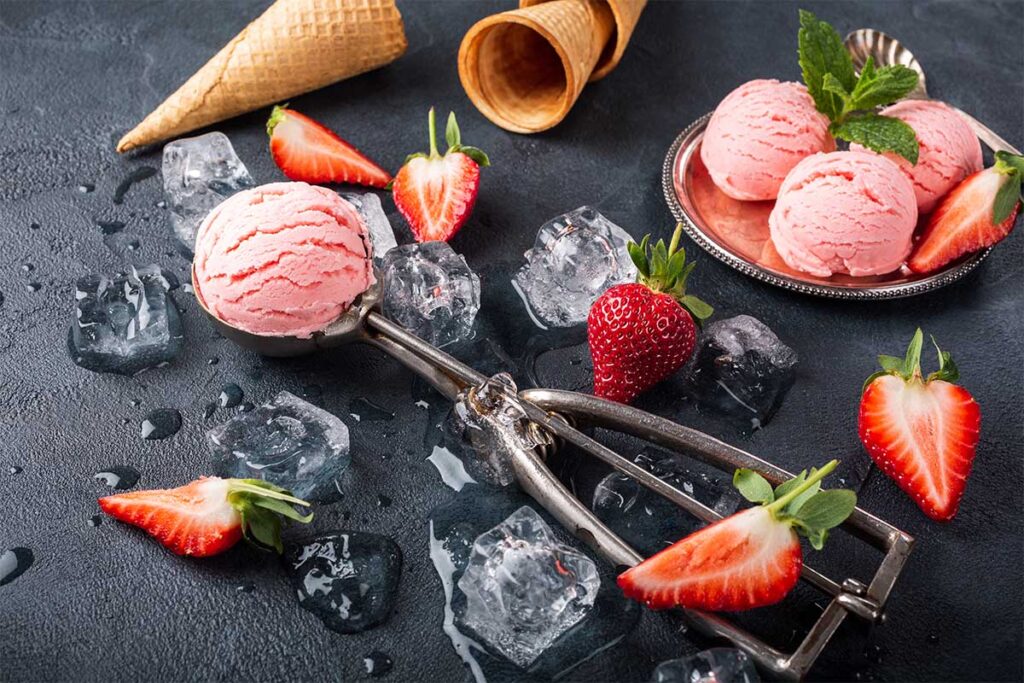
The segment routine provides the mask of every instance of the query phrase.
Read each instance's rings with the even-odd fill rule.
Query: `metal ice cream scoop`
[[[915,71],[919,77],[917,86],[907,97],[911,99],[930,99],[926,87],[926,77],[922,66],[912,53],[896,39],[876,29],[862,28],[849,33],[843,43],[851,56],[858,74],[869,56],[873,58],[876,67],[895,65],[902,65]],[[953,107],[967,122],[977,136],[993,151],[1008,151],[1017,155],[1021,153],[997,134],[972,116],[955,107]]]
[[[521,391],[508,397],[537,438],[533,447],[515,446],[508,450],[509,464],[520,487],[563,525],[613,566],[634,566],[644,558],[596,517],[588,507],[575,497],[549,469],[545,459],[560,445],[569,442],[706,522],[714,522],[722,515],[590,437],[575,426],[597,426],[626,433],[698,459],[728,472],[740,467],[754,469],[775,485],[793,477],[791,473],[705,434],[635,408],[581,393],[537,388]],[[832,599],[795,652],[783,653],[721,615],[682,609],[682,613],[696,629],[712,637],[725,637],[747,652],[762,668],[784,678],[798,679],[804,676],[849,613],[873,622],[882,620],[884,606],[912,548],[914,538],[857,507],[842,526],[885,554],[869,585],[852,578],[837,581],[804,564],[800,577]],[[487,385],[488,378],[385,318],[379,311],[380,287],[378,283],[362,294],[340,318],[309,338],[259,336],[234,327],[217,318],[207,307],[196,287],[197,300],[222,335],[244,347],[268,356],[295,356],[352,342],[364,342],[378,347],[428,381],[449,400],[459,400],[481,414],[483,402],[473,401],[474,393]]]

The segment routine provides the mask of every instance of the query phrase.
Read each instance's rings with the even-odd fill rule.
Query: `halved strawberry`
[[[345,183],[384,188],[391,180],[391,175],[350,144],[319,123],[285,106],[275,106],[267,123],[267,131],[270,138],[270,148],[274,161],[289,179],[317,184],[328,183]]]
[[[884,370],[868,377],[862,396],[859,415],[859,431],[862,442],[875,463],[906,492],[931,519],[948,522],[956,514],[975,455],[980,426],[980,408],[967,390],[952,383],[960,376],[949,354],[938,349],[940,369],[922,378],[920,363],[923,335],[918,328],[904,359],[891,356],[878,356]]]
[[[464,225],[472,211],[478,194],[480,167],[490,165],[487,155],[477,148],[462,145],[460,132],[453,111],[449,116],[446,128],[446,141],[449,146],[444,155],[439,154],[436,143],[436,113],[431,107],[428,117],[430,144],[430,154],[419,153],[410,155],[395,177],[392,186],[395,204],[409,223],[415,238],[419,241],[447,241]]]
[[[830,529],[845,521],[856,505],[856,494],[847,490],[820,491],[820,481],[839,463],[832,461],[824,467],[805,472],[773,489],[765,479],[751,470],[737,470],[733,481],[746,498],[761,505],[739,512],[694,533],[620,575],[617,582],[626,595],[654,609],[682,607],[715,611],[736,611],[773,604],[785,597],[798,581],[802,566],[802,550],[797,533],[806,535],[817,550],[822,547]]]
[[[251,479],[223,479],[215,477],[204,477],[187,485],[173,489],[130,492],[99,499],[100,508],[115,519],[142,528],[175,554],[205,557],[226,551],[243,537],[261,547],[272,547],[280,553],[283,549],[280,538],[280,516],[304,523],[309,522],[314,515],[301,515],[291,505],[310,505],[292,496],[285,490],[262,481]]]
[[[998,151],[994,166],[971,175],[949,193],[930,216],[922,237],[908,263],[910,270],[919,273],[932,272],[963,255],[991,246],[1005,238],[1013,229],[1020,202],[1022,183],[1021,179],[1024,174],[1024,157]]]

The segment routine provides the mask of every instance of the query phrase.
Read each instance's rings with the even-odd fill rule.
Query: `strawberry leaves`
[[[283,552],[283,545],[281,541],[281,517],[306,524],[312,520],[314,514],[303,515],[292,506],[297,505],[308,507],[309,503],[293,496],[286,490],[258,479],[229,479],[228,501],[238,512],[241,518],[242,534],[246,540],[261,548],[276,550],[279,554]]]
[[[1005,151],[1000,151],[995,154],[996,159],[995,168],[998,173],[1008,176],[998,191],[993,204],[993,224],[998,225],[1004,222],[1012,214],[1018,203],[1024,199],[1022,192],[1022,177],[1024,177],[1024,156],[1015,155]]]
[[[818,110],[831,120],[830,133],[836,138],[860,144],[877,152],[894,152],[916,165],[919,154],[919,146],[913,129],[903,121],[874,113],[875,108],[902,99],[917,87],[918,73],[902,65],[891,65],[876,69],[873,59],[869,57],[858,77],[851,59],[835,29],[808,11],[800,10],[800,28],[798,34],[798,55],[804,81]]]
[[[637,281],[656,292],[669,294],[685,308],[699,326],[713,314],[713,308],[701,299],[686,292],[686,281],[696,265],[695,261],[687,264],[685,250],[679,244],[682,233],[682,223],[676,226],[669,246],[662,239],[651,247],[649,234],[644,237],[639,244],[631,241],[627,246],[628,253],[638,271]]]
[[[883,369],[870,375],[863,385],[862,392],[867,390],[871,383],[879,377],[887,375],[895,375],[909,381],[915,378],[920,380],[922,376],[920,361],[923,348],[923,333],[919,327],[912,338],[904,358],[886,355],[878,355],[878,361]],[[935,339],[931,337],[932,342],[937,352],[939,368],[927,376],[924,381],[941,380],[949,382],[956,382],[959,378],[959,371],[949,352],[941,350]]]
[[[856,493],[843,489],[821,490],[821,479],[834,470],[839,461],[833,460],[820,469],[812,468],[781,484],[773,490],[769,482],[757,472],[743,468],[735,470],[733,484],[747,500],[765,506],[770,510],[777,521],[789,523],[799,534],[804,535],[815,549],[820,550],[828,536],[828,531],[844,522],[856,507]]]
[[[447,122],[445,134],[446,140],[449,146],[445,154],[456,152],[462,153],[474,160],[479,166],[484,167],[490,166],[489,158],[487,154],[478,148],[471,146],[466,146],[461,144],[461,135],[454,112],[450,112]]]

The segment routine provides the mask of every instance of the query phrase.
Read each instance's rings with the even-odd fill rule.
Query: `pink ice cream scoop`
[[[776,249],[786,264],[797,270],[821,277],[842,273],[858,276],[885,274],[899,268],[909,254],[918,215],[913,186],[895,163],[881,155],[857,151],[840,151],[811,156],[799,163],[785,179],[769,219],[771,237]]]
[[[193,264],[195,293],[211,313],[229,325],[257,335],[309,337],[338,318],[374,281],[368,232],[354,207],[331,190],[299,182],[285,182],[262,185],[233,195],[210,212],[198,230]]]
[[[904,100],[882,110],[881,114],[901,119],[914,129],[919,143],[919,157],[916,165],[912,165],[901,156],[891,153],[885,155],[896,163],[912,182],[920,214],[930,213],[939,200],[969,175],[981,170],[983,165],[982,150],[978,139],[962,116],[943,102],[924,100]],[[863,147],[854,144],[849,149],[865,151]]]
[[[799,83],[770,80],[753,80],[734,89],[717,107],[706,128],[701,145],[701,158],[716,186],[726,195],[739,200],[769,200],[775,198],[787,173],[803,159],[814,153],[835,150],[835,141],[828,132],[829,120],[817,110],[805,86]]]

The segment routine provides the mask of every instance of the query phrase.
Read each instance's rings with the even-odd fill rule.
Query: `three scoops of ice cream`
[[[941,198],[969,175],[982,169],[981,145],[963,118],[950,107],[938,101],[904,100],[880,112],[902,120],[914,129],[920,147],[916,166],[893,153],[879,154],[852,144],[849,151],[836,151],[836,143],[828,132],[829,120],[818,111],[804,84],[771,80],[754,80],[739,86],[722,101],[710,119],[702,141],[700,155],[715,185],[728,196],[741,201],[777,200],[769,218],[770,235],[778,253],[791,268],[823,278],[840,273],[855,276],[881,275],[899,269],[910,253],[918,217],[930,212]]]

